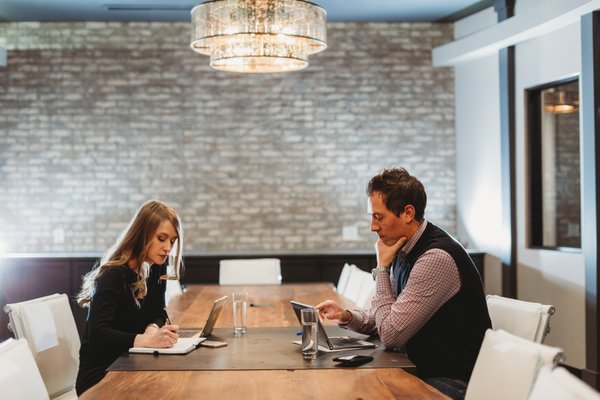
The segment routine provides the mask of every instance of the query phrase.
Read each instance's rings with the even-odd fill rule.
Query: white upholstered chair
[[[4,399],[19,400],[45,400],[49,398],[43,381],[37,366],[25,339],[16,340],[11,338],[0,344],[0,397]]]
[[[504,400],[508,399],[515,400],[527,400],[530,392],[539,370],[542,366],[554,366],[562,359],[563,353],[562,349],[541,344],[530,341],[501,330],[496,331],[488,329],[486,333],[466,391],[465,400]]]
[[[343,293],[346,286],[347,285],[351,270],[351,268],[350,264],[346,263],[345,263],[344,267],[343,267],[339,277],[338,282],[336,287],[336,291],[339,293]]]
[[[350,267],[350,271],[347,283],[342,294],[345,297],[355,303],[357,302],[358,298],[363,282],[363,275],[361,270],[355,265],[351,263]]]
[[[168,279],[166,282],[165,301],[165,305],[169,306],[168,305],[171,300],[184,293],[182,286],[179,280],[172,279]],[[175,274],[173,268],[170,264],[167,268],[167,276],[174,276]]]
[[[184,293],[181,284],[179,280],[167,280],[166,282],[165,301],[165,305],[169,306],[168,305],[171,300]]]
[[[375,293],[376,287],[375,281],[372,279],[372,274],[362,271],[363,282],[360,289],[357,299],[356,304],[359,308],[370,308],[371,300]]]
[[[495,330],[501,329],[526,339],[539,343],[543,343],[545,336],[549,331],[551,315],[555,312],[555,308],[550,305],[513,299],[495,295],[487,295],[487,303],[489,312],[492,323],[492,328]]]
[[[220,261],[219,284],[222,285],[267,284],[281,284],[282,279],[281,272],[280,260],[276,258],[262,258],[260,259],[233,259]]]
[[[600,400],[600,394],[581,380],[562,367],[551,368],[549,367],[543,367],[540,370],[528,400]]]
[[[7,304],[4,309],[8,314],[10,322],[10,328],[17,339],[25,338],[37,365],[49,395],[51,399],[76,399],[75,385],[79,364],[80,339],[67,296],[63,294],[55,294],[19,303]]]

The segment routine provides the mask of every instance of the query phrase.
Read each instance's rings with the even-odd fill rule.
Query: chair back
[[[366,273],[368,272],[360,271],[363,272],[362,277],[362,283],[356,303],[359,308],[370,308],[371,300],[374,295],[376,290],[376,286],[375,282],[372,277],[372,274]]]
[[[600,394],[581,380],[562,367],[551,368],[549,367],[542,367],[539,372],[528,400],[600,400]]]
[[[179,280],[167,280],[166,282],[165,301],[165,305],[169,306],[168,305],[171,300],[184,293],[181,284]]]
[[[343,293],[346,286],[347,285],[351,270],[351,268],[350,264],[346,263],[345,264],[340,274],[336,288],[337,293]]]
[[[466,391],[465,400],[503,400],[507,399],[516,400],[527,400],[539,369],[543,366],[554,366],[562,359],[563,353],[562,349],[548,346],[524,339],[502,330],[496,331],[488,329],[486,333],[480,350]]]
[[[495,330],[501,329],[526,339],[531,340],[537,343],[543,343],[545,336],[550,330],[550,317],[555,311],[554,307],[550,305],[513,299],[495,295],[487,295],[487,304],[492,324],[492,328]]]
[[[352,264],[350,266],[350,271],[347,283],[342,294],[345,297],[355,303],[357,302],[363,282],[363,271],[359,269],[356,265]]]
[[[75,394],[75,385],[79,364],[80,339],[67,296],[62,294],[51,295],[19,303],[7,304],[4,309],[8,314],[10,322],[9,326],[16,338],[26,340],[40,372],[50,398],[77,398]]]
[[[23,339],[17,340],[10,338],[0,344],[0,389],[2,393],[2,398],[16,400],[45,400],[49,398],[43,381],[34,359],[28,346],[27,341]]]
[[[222,285],[281,284],[282,279],[281,272],[280,260],[276,258],[263,258],[259,259],[233,259],[220,261],[219,284]]]

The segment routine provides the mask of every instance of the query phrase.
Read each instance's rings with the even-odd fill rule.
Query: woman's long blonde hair
[[[183,237],[183,229],[178,215],[170,206],[157,200],[151,200],[141,206],[127,227],[121,234],[114,245],[110,247],[102,258],[91,271],[84,276],[81,290],[76,299],[82,308],[89,306],[98,279],[108,268],[121,266],[126,264],[131,260],[135,261],[134,269],[137,273],[137,280],[131,287],[132,294],[138,305],[140,299],[145,298],[147,291],[146,280],[149,273],[149,264],[145,262],[147,253],[154,235],[162,222],[167,220],[172,223],[177,233],[178,238],[175,243],[177,249],[174,257],[169,257],[177,278],[179,278],[183,269],[182,257]]]

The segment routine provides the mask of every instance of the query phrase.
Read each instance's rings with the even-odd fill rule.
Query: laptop
[[[351,349],[372,348],[378,347],[376,344],[355,337],[347,336],[332,337],[328,335],[323,326],[320,320],[318,322],[318,340],[320,349],[326,351],[331,351]],[[298,320],[301,324],[301,310],[307,308],[314,308],[312,306],[294,301],[290,301],[291,306],[292,306]]]
[[[213,304],[212,308],[207,320],[202,329],[179,329],[178,333],[180,338],[196,338],[200,337],[207,338],[211,334],[215,324],[223,309],[224,304],[228,297],[229,296],[223,296],[223,297],[216,299]]]

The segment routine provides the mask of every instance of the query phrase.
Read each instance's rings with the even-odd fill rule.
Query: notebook
[[[377,346],[376,344],[354,337],[348,336],[330,337],[319,319],[318,324],[318,338],[320,350],[327,351],[333,351],[350,349],[373,348]],[[301,310],[305,308],[313,308],[312,306],[294,301],[290,301],[290,303],[293,308],[299,322],[301,322]]]
[[[215,324],[222,310],[227,297],[228,296],[224,296],[214,301],[211,311],[203,328],[201,329],[181,329],[178,331],[179,337],[178,341],[173,347],[167,348],[134,347],[129,349],[129,353],[169,354],[187,354],[195,349],[211,334]]]

